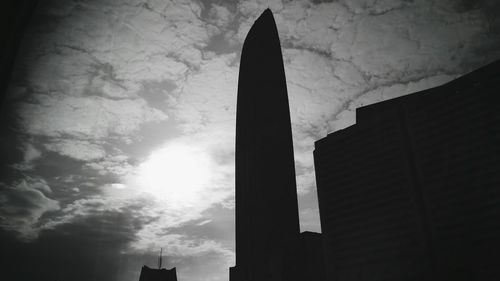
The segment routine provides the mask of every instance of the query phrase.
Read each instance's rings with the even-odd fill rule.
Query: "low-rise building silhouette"
[[[139,281],[177,281],[176,268],[168,269],[162,268],[158,269],[150,268],[144,265],[141,270],[141,272]]]
[[[141,269],[141,271],[139,281],[177,281],[176,268],[168,269],[162,268],[163,258],[162,254],[162,250],[161,248],[160,253],[158,259],[158,269],[151,268],[147,266],[144,265]]]
[[[356,124],[345,129],[335,132],[316,142],[314,154],[322,234],[324,238],[328,280],[342,281],[387,280],[500,280],[500,154],[500,62],[496,62],[441,86],[357,109]]]

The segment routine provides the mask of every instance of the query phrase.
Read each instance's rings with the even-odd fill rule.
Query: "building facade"
[[[497,84],[500,79],[500,62],[496,62],[439,87],[363,107],[357,109],[356,124],[343,130],[335,132],[316,142],[314,154],[321,224],[324,237],[328,280],[342,281],[367,280],[500,280],[500,174],[500,89]]]

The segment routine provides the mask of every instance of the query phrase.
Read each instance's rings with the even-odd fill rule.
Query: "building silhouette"
[[[157,269],[150,268],[144,265],[141,270],[140,278],[139,281],[177,281],[176,270],[176,268],[168,269],[163,268]]]
[[[389,280],[500,280],[500,180],[500,96],[498,82],[500,78],[500,60],[439,87],[356,109],[356,125],[333,133],[315,143],[314,154],[322,234],[324,241],[328,280],[342,281]]]
[[[238,87],[236,129],[236,265],[230,269],[230,281],[285,280],[289,281],[296,280],[299,265],[308,268],[306,263],[313,259],[306,259],[302,254],[319,245],[309,241],[316,241],[307,234],[299,235],[299,222],[291,126],[284,68],[278,32],[271,10],[267,8],[251,28],[244,42],[241,58]]]
[[[301,233],[296,237],[290,241],[287,241],[280,254],[283,266],[281,269],[281,278],[276,278],[272,280],[295,281],[321,281],[326,280],[322,234],[307,231]]]
[[[162,261],[163,259],[162,254],[162,250],[161,248],[160,253],[158,259],[158,269],[154,269],[144,265],[141,269],[141,271],[139,281],[177,281],[176,268],[168,269],[162,268]]]

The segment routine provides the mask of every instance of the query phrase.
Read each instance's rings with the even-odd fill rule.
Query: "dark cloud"
[[[141,222],[133,218],[133,216],[125,212],[112,212],[108,211],[100,214],[83,218],[73,222],[61,225],[53,229],[42,231],[36,240],[29,242],[23,242],[16,239],[13,232],[5,231],[0,231],[0,262],[2,269],[2,279],[7,280],[29,281],[36,280],[44,281],[65,280],[85,281],[96,280],[117,280],[128,281],[137,281],[143,255],[128,253],[124,251],[135,238],[135,233],[141,226]]]
[[[31,238],[36,235],[36,229],[40,219],[46,213],[52,211],[60,210],[59,202],[50,198],[46,194],[53,193],[51,189],[43,179],[26,176],[24,178],[9,184],[0,183],[0,227],[18,232],[23,237],[27,239]]]

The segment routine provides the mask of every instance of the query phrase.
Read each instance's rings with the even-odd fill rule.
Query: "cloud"
[[[45,248],[56,244],[62,246],[56,248],[68,251],[80,261],[65,260],[65,254],[57,250],[45,256],[41,263],[63,264],[65,269],[58,272],[63,275],[70,273],[82,266],[97,258],[102,262],[91,266],[94,276],[107,276],[112,279],[114,272],[126,270],[136,278],[141,265],[141,257],[145,261],[144,257],[162,247],[170,266],[175,265],[178,270],[179,277],[191,276],[195,278],[204,270],[214,278],[225,274],[226,268],[234,262],[234,252],[215,240],[190,235],[170,233],[171,226],[190,222],[181,218],[185,215],[178,212],[178,218],[173,220],[168,218],[174,214],[153,198],[136,193],[130,194],[131,190],[115,189],[112,184],[102,188],[110,191],[102,195],[79,199],[59,209],[59,212],[43,223],[37,230],[37,240],[31,240],[28,251],[32,251],[36,256],[46,250]],[[49,272],[45,271],[48,265],[34,270],[43,281]],[[206,268],[197,262],[207,263],[207,259],[214,264],[214,268]],[[18,245],[15,250],[26,252],[23,245]],[[125,266],[124,262],[131,259],[136,261]],[[22,280],[27,273],[19,273],[18,277]],[[83,274],[78,280],[85,280],[87,275]],[[130,276],[122,280],[133,280]],[[11,273],[16,268],[9,270],[7,274]],[[3,247],[4,250],[9,251],[9,247]],[[114,271],[114,267],[123,269]],[[25,192],[23,185],[20,189]],[[21,210],[25,211],[25,204]],[[2,215],[6,212],[2,208]],[[2,260],[6,257],[2,254]],[[219,268],[224,271],[219,272]]]
[[[187,235],[173,234],[166,233],[160,237],[157,237],[149,242],[148,248],[140,248],[136,250],[145,251],[143,250],[152,251],[162,246],[167,254],[168,252],[170,256],[179,258],[186,257],[193,257],[210,253],[216,253],[224,256],[228,259],[227,267],[234,259],[234,252],[225,248],[219,243],[215,241],[186,236]]]
[[[60,94],[45,95],[40,94],[31,96],[34,102],[21,104],[19,112],[22,127],[30,134],[52,137],[70,136],[82,139],[91,139],[95,140],[102,139],[115,135],[127,137],[137,130],[142,123],[155,121],[156,122],[162,121],[167,118],[165,114],[158,110],[149,107],[145,101],[141,99],[129,100],[114,100],[98,97],[71,97]]]
[[[142,196],[129,196],[125,197],[101,195],[93,195],[75,200],[61,207],[58,212],[46,220],[40,230],[53,230],[55,231],[68,225],[79,225],[83,222],[97,221],[105,224],[101,226],[99,231],[112,233],[117,229],[121,232],[123,228],[129,228],[129,235],[135,237],[136,233],[142,228],[144,224],[149,223],[155,220],[155,216],[150,214],[146,208],[151,202],[149,199]],[[107,215],[120,217],[127,220],[127,223],[120,225],[113,225],[112,221],[107,220]],[[113,185],[107,185],[103,188],[114,189]],[[90,222],[87,226],[89,228],[94,228]]]
[[[107,155],[103,158],[97,161],[86,163],[85,167],[92,169],[96,171],[101,175],[114,175],[119,177],[123,177],[132,172],[133,172],[134,168],[130,163],[131,159],[125,155],[120,152],[118,152],[113,155]]]
[[[194,133],[201,130],[202,131],[215,124],[221,124],[227,122],[233,122],[235,118],[236,93],[237,85],[237,74],[238,68],[233,64],[236,59],[235,53],[218,56],[201,62],[199,70],[186,77],[183,87],[179,89],[178,95],[171,97],[169,104],[173,111],[171,111],[180,122],[182,127],[186,133]]]
[[[25,132],[32,136],[43,137],[41,144],[45,149],[76,160],[90,162],[87,166],[104,174],[108,173],[123,174],[129,171],[130,165],[126,157],[120,150],[111,148],[108,144],[114,140],[126,144],[139,140],[141,136],[134,136],[134,133],[139,131],[142,125],[148,123],[158,123],[169,119],[162,111],[150,107],[144,99],[126,99],[114,100],[97,96],[79,97],[71,97],[55,93],[51,95],[40,94],[32,95],[30,103],[23,102],[19,104],[20,125]]]
[[[83,281],[94,279],[99,280],[118,280],[129,281],[138,280],[142,262],[148,259],[143,255],[128,253],[123,251],[134,238],[135,229],[141,225],[133,217],[128,215],[127,210],[120,212],[108,211],[86,217],[82,217],[70,223],[60,225],[56,228],[43,230],[39,235],[38,239],[29,242],[19,241],[4,231],[0,231],[0,242],[2,249],[0,256],[0,261],[4,267],[2,275],[8,279],[23,280],[52,280],[56,274],[59,278]]]
[[[195,2],[189,1],[180,1],[176,3],[170,2],[150,1],[140,9],[131,9],[123,7],[120,14],[128,14],[121,24],[111,29],[106,30],[106,32],[113,31],[115,35],[111,41],[113,45],[107,44],[101,44],[108,49],[113,49],[113,53],[118,54],[115,58],[125,58],[134,57],[132,68],[136,62],[143,65],[147,58],[152,53],[162,53],[178,59],[184,63],[193,66],[197,65],[201,58],[201,53],[197,47],[202,47],[207,43],[211,35],[217,32],[216,28],[210,25],[206,25],[200,18],[201,12],[201,6]],[[125,71],[129,67],[118,61],[117,61]],[[124,71],[125,76],[130,72]],[[115,46],[121,46],[116,50]]]
[[[308,169],[308,170],[303,172],[297,173],[297,192],[299,196],[305,194],[309,192],[311,188],[315,187],[315,175],[313,170],[312,169]]]
[[[155,82],[162,83],[166,81],[180,88],[190,71],[195,71],[201,62],[201,50],[218,31],[217,27],[201,20],[202,4],[189,1],[170,3],[159,1],[130,1],[121,3],[114,1],[80,1],[64,4],[54,2],[40,7],[37,13],[58,19],[58,24],[46,21],[36,22],[43,29],[30,31],[32,36],[27,36],[27,42],[37,44],[38,48],[25,48],[24,54],[16,65],[16,76],[11,86],[11,99],[15,100],[21,128],[30,135],[49,137],[44,145],[47,150],[82,161],[95,161],[86,166],[98,170],[101,174],[112,173],[123,174],[130,168],[129,164],[105,157],[110,138],[132,143],[141,138],[131,136],[145,123],[166,121],[168,116],[140,97],[149,83]],[[218,18],[228,20],[229,15],[223,6],[213,6]]]
[[[234,229],[235,225],[234,216],[234,209],[228,209],[220,203],[213,206],[202,213],[200,218],[189,223],[183,224],[169,229],[169,233],[174,234],[178,234],[186,236],[202,238],[208,240],[213,240],[218,242],[229,249],[234,250]]]
[[[235,15],[231,13],[227,7],[219,5],[212,3],[209,9],[208,13],[208,17],[207,21],[212,23],[218,27],[224,29],[224,28],[228,28],[228,26],[233,19]]]
[[[150,192],[142,186],[135,186],[130,182],[109,184],[101,187],[102,194],[76,200],[62,208],[58,214],[51,217],[49,221],[44,224],[44,229],[55,229],[61,225],[73,223],[87,217],[94,216],[107,212],[120,213],[126,212],[128,216],[137,220],[142,226],[135,231],[136,239],[129,244],[134,250],[144,252],[151,251],[161,246],[167,248],[171,245],[173,253],[181,256],[194,254],[198,252],[218,249],[216,241],[205,241],[200,244],[180,243],[178,239],[200,239],[195,237],[187,238],[183,235],[170,235],[170,230],[192,222],[203,217],[202,213],[226,198],[232,193],[232,188],[220,184],[226,184],[225,173],[224,169],[219,168],[212,171],[215,175],[214,180],[201,190],[197,201],[189,204],[179,204],[180,202],[171,202],[168,197],[164,198],[160,194]],[[191,200],[193,198],[185,198]]]
[[[42,156],[42,152],[38,149],[31,143],[26,142],[22,145],[21,149],[23,150],[23,158],[21,163],[12,164],[11,167],[18,170],[23,171],[28,171],[33,169],[35,165],[35,162]]]
[[[225,141],[217,141],[221,139],[213,136],[213,132],[208,132],[208,136],[203,134],[193,135],[166,143],[163,147],[153,152],[125,182],[129,189],[128,194],[132,194],[131,191],[149,196],[154,199],[155,204],[150,206],[150,214],[157,214],[157,223],[145,227],[139,235],[138,248],[144,248],[149,242],[159,238],[165,233],[160,229],[176,227],[201,218],[203,212],[226,200],[234,194],[234,174],[232,154],[234,148],[228,149],[224,147]],[[179,181],[171,173],[193,177],[194,181]],[[202,165],[196,170],[197,165],[184,166],[190,163],[211,163],[207,165]],[[171,166],[178,165],[177,169]],[[157,169],[162,173],[156,173]]]
[[[234,265],[235,257],[234,251],[229,249],[217,241],[184,235],[163,233],[163,235],[151,238],[147,252],[152,252],[162,246],[170,265],[177,267],[178,279],[201,280],[222,280],[227,279],[227,269]],[[144,251],[142,247],[140,251]],[[213,266],[208,266],[210,264]]]
[[[83,161],[87,161],[100,159],[105,157],[106,153],[102,146],[87,141],[73,140],[63,139],[56,142],[45,144],[45,148],[50,151],[58,152],[59,154]]]
[[[26,144],[25,148],[26,148],[24,156],[24,162],[26,163],[30,163],[35,160],[41,157],[41,152],[35,148],[32,144]]]
[[[42,178],[26,176],[25,178],[16,181],[9,185],[2,183],[0,185],[0,226],[5,229],[15,231],[24,239],[31,239],[35,238],[39,229],[39,224],[42,216],[46,213],[59,210],[60,208],[59,202],[46,196],[46,194],[51,194],[52,190]]]
[[[287,78],[287,86],[289,93],[291,118],[294,126],[297,130],[299,135],[303,132],[309,130],[319,131],[317,133],[325,133],[324,123],[331,118],[336,108],[340,108],[343,103],[351,97],[356,95],[359,91],[356,87],[341,80],[335,73],[335,67],[331,62],[320,55],[310,51],[304,50],[285,49],[284,53],[285,67]],[[361,78],[359,83],[363,83]]]
[[[104,192],[102,195],[79,199],[62,208],[57,216],[52,217],[44,226],[44,233],[60,233],[64,230],[78,228],[80,233],[75,239],[79,239],[85,234],[85,243],[107,242],[113,240],[122,239],[123,243],[120,247],[120,252],[129,255],[147,255],[155,252],[161,246],[171,265],[177,266],[180,276],[190,276],[193,270],[201,270],[187,261],[209,256],[212,261],[218,263],[218,267],[224,270],[234,262],[234,251],[217,241],[217,237],[207,238],[202,235],[177,232],[174,230],[202,217],[201,213],[206,207],[196,211],[187,209],[177,210],[173,209],[164,201],[122,185],[118,189],[114,187],[116,183],[102,187]],[[222,274],[216,269],[213,268],[206,273],[208,274]],[[199,227],[207,227],[211,222],[205,222]]]

